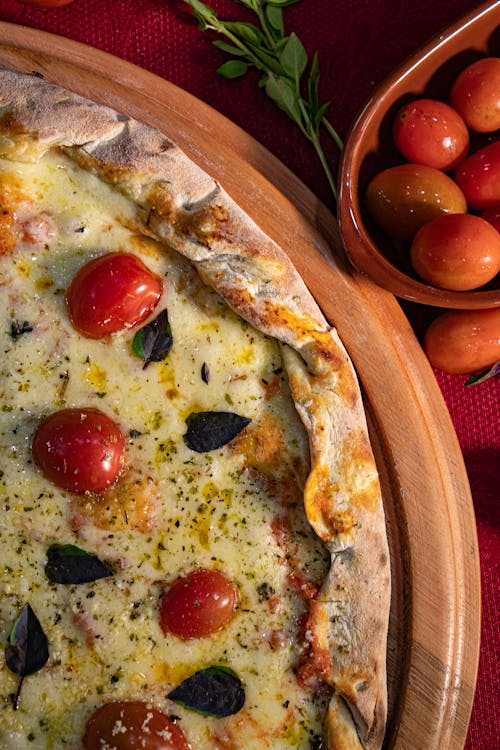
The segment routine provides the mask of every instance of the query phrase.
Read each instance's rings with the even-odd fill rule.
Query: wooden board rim
[[[464,747],[475,686],[479,654],[480,614],[480,573],[474,510],[462,456],[444,400],[426,359],[395,299],[348,266],[333,216],[287,168],[247,134],[209,106],[166,80],[100,50],[45,32],[0,22],[0,62],[25,71],[36,71],[59,84],[150,123],[172,137],[200,166],[217,178],[260,227],[286,248],[329,320],[336,325],[352,357],[362,384],[376,455],[383,482],[392,548],[395,583],[389,657],[392,674],[392,708],[385,747],[400,750]]]

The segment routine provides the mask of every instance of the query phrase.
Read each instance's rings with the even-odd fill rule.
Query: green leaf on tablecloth
[[[465,383],[466,386],[472,385],[476,385],[481,383],[500,374],[500,361],[498,361],[488,369],[478,374],[472,375],[469,377]]]
[[[217,70],[219,74],[226,78],[231,79],[237,78],[243,76],[248,70],[248,64],[240,60],[230,60],[220,66]]]
[[[280,54],[279,58],[285,72],[289,74],[292,79],[298,83],[307,65],[307,54],[302,44],[296,34],[292,33],[289,37],[287,42]]]

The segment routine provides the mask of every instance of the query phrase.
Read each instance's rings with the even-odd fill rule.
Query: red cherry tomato
[[[232,618],[237,605],[237,590],[234,584],[222,573],[215,570],[200,569],[178,579],[163,595],[160,606],[160,623],[164,633],[170,632],[183,639],[199,638],[210,635],[224,627]]]
[[[500,307],[481,310],[455,310],[442,314],[432,322],[426,332],[424,340],[424,347],[427,355],[432,365],[448,373],[457,374],[469,374],[487,369],[500,359]]]
[[[425,165],[401,164],[378,173],[369,183],[365,198],[367,209],[376,222],[391,236],[405,240],[410,240],[418,229],[433,218],[444,213],[464,213],[467,208],[465,197],[460,189],[450,177],[441,171]]]
[[[469,134],[465,123],[460,115],[452,108],[443,102],[432,99],[419,99],[404,105],[398,112],[394,121],[392,131],[396,145],[404,157],[410,162],[427,165],[437,169],[448,170],[457,166],[466,156],[469,146]]]
[[[450,94],[450,103],[460,114],[470,128],[478,132],[492,132],[500,128],[500,57],[490,57],[481,59],[469,66],[458,75],[453,84]]]
[[[139,702],[125,702],[119,701],[105,704],[95,711],[88,721],[83,738],[83,750],[97,750],[101,748],[108,748],[115,750],[192,750],[178,724],[165,714],[145,703]]]
[[[132,254],[122,253],[111,253],[91,261],[82,267],[73,280],[67,292],[67,303],[71,320],[75,328],[83,335],[89,338],[99,338],[112,333],[138,325],[148,317],[159,301],[162,291],[162,281],[145,266],[141,260]]]
[[[422,227],[414,237],[410,252],[411,262],[414,269],[425,281],[441,288],[458,291],[470,290],[481,286],[493,279],[500,270],[500,235],[494,227],[482,218],[471,214],[449,214],[436,218]]]
[[[58,7],[70,4],[74,0],[20,0],[23,4],[34,7],[41,8],[51,8]]]
[[[462,190],[470,208],[481,210],[499,206],[500,202],[500,141],[496,141],[483,148],[471,155],[463,162],[458,167],[455,174],[455,180]]]
[[[120,430],[116,423],[97,409],[83,409],[69,408],[54,413],[41,422],[35,434],[32,445],[33,458],[45,477],[59,487],[77,494],[88,492],[100,492],[111,486],[117,479],[122,467],[124,454],[124,440]]]
[[[497,231],[500,232],[500,206],[493,208],[487,210],[481,214],[482,218],[487,221],[494,226]]]

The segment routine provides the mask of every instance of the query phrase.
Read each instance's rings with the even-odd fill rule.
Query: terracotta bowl
[[[396,112],[404,103],[422,96],[447,100],[452,81],[468,65],[483,56],[500,56],[500,0],[483,5],[438,36],[405,62],[398,70],[381,85],[362,111],[349,133],[344,149],[340,167],[338,210],[340,229],[346,251],[353,265],[377,283],[397,296],[416,302],[446,308],[476,309],[500,306],[500,275],[479,290],[459,292],[440,289],[420,280],[410,267],[408,251],[402,252],[391,238],[384,234],[368,216],[363,205],[363,196],[371,177],[384,169],[404,161],[392,142],[391,127]],[[471,151],[493,139],[491,133],[488,138],[478,135],[476,144],[472,135]]]

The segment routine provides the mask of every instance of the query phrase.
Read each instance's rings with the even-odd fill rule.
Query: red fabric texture
[[[236,83],[217,76],[215,70],[226,58],[209,43],[209,36],[198,31],[187,8],[180,0],[78,0],[67,6],[52,10],[27,8],[17,0],[0,0],[0,20],[42,29],[94,46],[133,62],[177,84],[208,103],[250,133],[293,170],[325,203],[333,204],[325,178],[313,152],[296,127],[259,91],[253,73]],[[378,83],[428,38],[478,5],[470,0],[304,0],[284,10],[287,29],[297,31],[308,52],[319,51],[322,96],[331,102],[329,117],[343,138],[351,122]],[[474,387],[464,387],[464,377],[435,373],[450,411],[467,466],[476,512],[481,563],[483,607],[482,641],[478,681],[466,750],[496,750],[500,749],[499,651],[499,595],[498,591],[500,550],[499,518],[500,482],[499,378]],[[225,18],[251,20],[244,8],[231,0],[210,0],[213,7]],[[418,335],[426,314],[416,306],[402,304]],[[329,155],[334,166],[338,159],[333,149]]]

